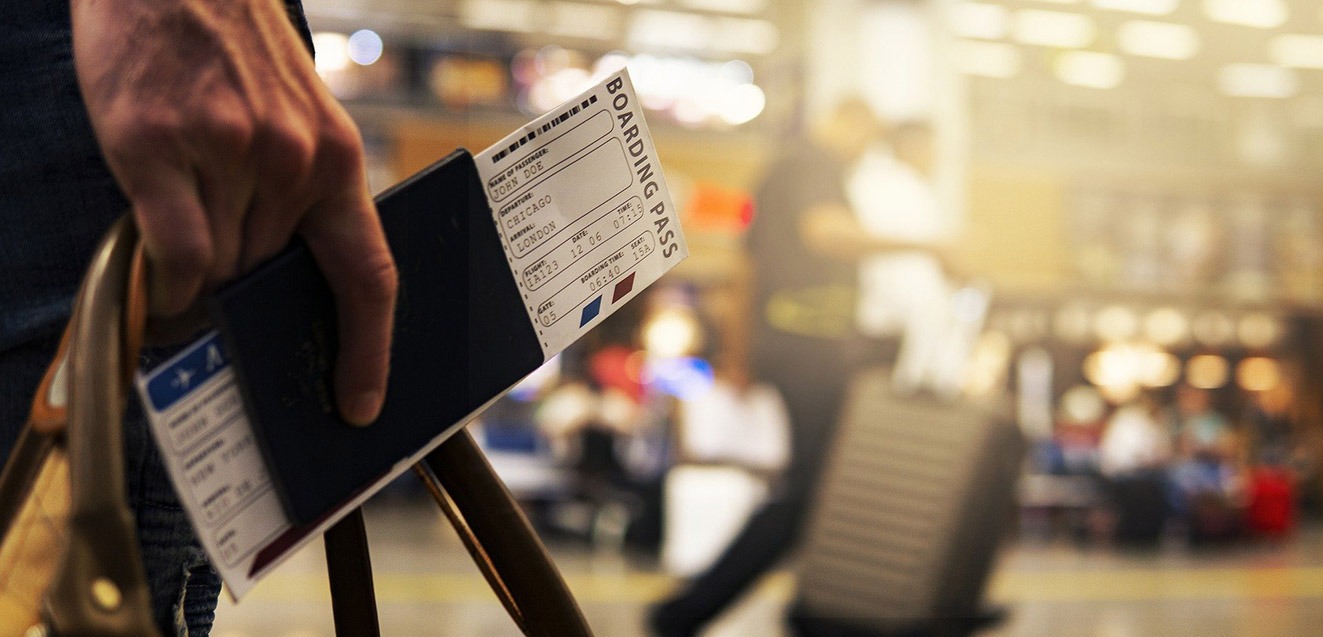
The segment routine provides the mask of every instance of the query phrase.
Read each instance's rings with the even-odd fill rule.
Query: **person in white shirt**
[[[940,201],[934,183],[933,129],[927,122],[908,122],[895,126],[888,135],[889,149],[872,148],[858,164],[849,179],[848,193],[860,226],[873,237],[893,241],[897,249],[876,252],[859,262],[859,295],[856,307],[856,327],[863,336],[881,339],[899,337],[901,346],[893,371],[895,389],[906,392],[923,387],[951,396],[958,391],[961,380],[962,355],[954,330],[959,329],[952,305],[953,288],[948,279],[948,246],[955,234],[956,224],[952,214]]]

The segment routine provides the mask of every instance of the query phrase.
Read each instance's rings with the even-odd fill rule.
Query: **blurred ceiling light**
[[[1110,89],[1119,85],[1125,77],[1125,65],[1121,58],[1113,54],[1085,51],[1067,51],[1058,56],[1055,65],[1056,76],[1062,81],[1072,85],[1098,89]]]
[[[1138,380],[1144,387],[1157,388],[1172,386],[1180,377],[1182,369],[1180,360],[1175,356],[1166,352],[1155,350],[1144,355],[1140,360]]]
[[[539,113],[549,110],[580,93],[591,85],[592,79],[587,70],[573,67],[557,70],[539,79],[530,87],[528,99],[532,108]]]
[[[1191,358],[1186,365],[1186,382],[1191,386],[1202,389],[1216,389],[1226,384],[1229,373],[1229,365],[1227,359],[1216,355],[1199,355]]]
[[[1171,13],[1180,5],[1180,0],[1092,0],[1093,6],[1099,9],[1121,11],[1151,15],[1166,15]]]
[[[1288,67],[1319,69],[1323,69],[1323,36],[1295,34],[1282,34],[1271,39],[1268,46],[1269,54],[1273,62]]]
[[[957,71],[969,75],[997,78],[1010,78],[1016,76],[1020,71],[1022,63],[1021,51],[1014,45],[998,42],[968,41],[959,41],[954,44],[953,55],[953,64]]]
[[[986,39],[1001,39],[1008,35],[1010,28],[1010,10],[1003,5],[974,2],[963,2],[952,6],[950,18],[951,28],[955,34],[964,37]]]
[[[695,126],[702,124],[709,118],[712,109],[708,107],[707,100],[697,96],[685,96],[678,100],[670,110],[673,117],[681,124]]]
[[[657,311],[643,326],[642,335],[645,350],[653,357],[662,358],[672,358],[684,356],[698,350],[702,343],[701,329],[692,312],[684,308],[668,308]]]
[[[721,106],[720,116],[727,124],[738,125],[746,123],[756,118],[765,109],[766,99],[763,90],[754,84],[742,84],[727,91]]]
[[[1265,29],[1277,28],[1286,22],[1288,15],[1288,9],[1284,0],[1204,0],[1204,10],[1209,19],[1219,22]]]
[[[629,29],[628,39],[631,46],[642,49],[655,47],[666,48],[701,49],[706,48],[710,42],[715,41],[713,24],[706,16],[671,11],[651,10],[643,10],[635,13]]]
[[[725,13],[744,14],[749,15],[760,14],[767,6],[769,0],[681,0],[680,4],[686,8]]]
[[[1144,334],[1148,339],[1161,346],[1170,346],[1180,343],[1189,337],[1190,325],[1186,317],[1176,309],[1170,308],[1159,308],[1149,313],[1144,320]]]
[[[776,26],[770,21],[759,19],[735,18],[718,18],[715,22],[715,37],[704,45],[720,51],[765,55],[774,52],[780,43],[780,33]]]
[[[1116,37],[1121,50],[1132,55],[1169,59],[1183,60],[1193,58],[1200,50],[1200,39],[1198,33],[1192,28],[1186,25],[1138,20],[1125,22],[1118,27]]]
[[[1099,312],[1095,318],[1094,327],[1096,335],[1104,341],[1122,341],[1127,340],[1135,336],[1138,330],[1139,322],[1137,315],[1134,311],[1122,306],[1110,306]]]
[[[618,9],[608,6],[563,2],[555,2],[550,5],[551,10],[550,21],[546,29],[548,33],[558,36],[591,39],[616,39],[620,28],[620,14]]]
[[[1257,392],[1268,391],[1277,387],[1282,379],[1280,365],[1272,359],[1261,357],[1253,357],[1242,360],[1238,365],[1236,371],[1237,384],[1244,390]]]
[[[1134,379],[1133,370],[1125,356],[1109,349],[1103,349],[1095,352],[1087,356],[1083,364],[1082,372],[1086,380],[1098,388],[1103,388],[1109,396],[1121,393],[1137,392],[1139,385]]]
[[[531,32],[535,30],[535,8],[540,8],[540,4],[536,4],[531,0],[465,0],[460,12],[460,19],[463,26],[473,29],[484,30],[498,30],[518,32]]]
[[[754,79],[754,73],[751,65],[743,60],[736,59],[725,63],[720,67],[717,73],[720,78],[735,84],[745,84],[752,83]]]
[[[1093,388],[1086,385],[1076,385],[1063,393],[1060,400],[1060,410],[1065,418],[1074,423],[1088,423],[1100,421],[1106,414],[1107,407],[1101,395]]]
[[[1235,329],[1232,319],[1223,313],[1213,311],[1209,311],[1196,316],[1191,325],[1192,334],[1199,343],[1211,347],[1218,347],[1228,344],[1233,337]]]
[[[384,48],[384,44],[381,36],[372,30],[362,29],[349,36],[347,43],[347,53],[349,58],[357,64],[364,66],[371,65],[381,58]]]
[[[1291,69],[1273,65],[1240,63],[1223,66],[1220,70],[1218,76],[1219,89],[1226,95],[1234,97],[1286,98],[1296,95],[1299,89],[1299,80],[1296,73]]]
[[[628,65],[630,61],[629,55],[622,51],[613,51],[604,55],[597,60],[594,65],[593,70],[595,78],[600,79],[611,73],[613,73]]]
[[[1237,328],[1237,337],[1245,347],[1253,349],[1264,349],[1274,346],[1282,339],[1283,326],[1279,321],[1271,316],[1263,313],[1251,313],[1241,319]]]
[[[319,73],[342,71],[348,68],[351,61],[349,53],[349,37],[342,33],[330,32],[318,32],[313,35],[313,43],[316,54],[315,59],[315,69]]]
[[[1094,41],[1097,31],[1094,21],[1086,15],[1054,11],[1031,9],[1023,9],[1016,12],[1014,24],[1014,36],[1017,41],[1026,44],[1070,48],[1076,48],[1088,46]]]
[[[1171,385],[1179,378],[1181,369],[1179,360],[1174,356],[1150,344],[1125,343],[1109,345],[1086,357],[1082,371],[1086,379],[1115,400],[1125,400],[1136,395],[1141,387],[1163,387]]]

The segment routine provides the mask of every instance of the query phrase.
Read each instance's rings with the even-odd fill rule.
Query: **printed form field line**
[[[544,306],[555,307],[554,302],[577,285],[588,285],[590,292],[566,311],[557,312],[549,319],[539,310],[538,320],[545,327],[550,327],[583,306],[613,282],[631,271],[655,249],[655,238],[649,229],[599,261],[576,281],[572,281],[550,295]],[[634,259],[629,264],[615,262],[625,259],[628,251]],[[636,252],[627,248],[639,245],[648,246],[641,252]],[[648,242],[640,243],[646,238]]]
[[[523,270],[524,284],[531,291],[538,290],[547,283],[554,280],[571,266],[588,255],[598,244],[602,244],[627,231],[643,219],[643,207],[639,197],[634,196],[592,221],[584,228],[539,256],[531,257],[537,260]],[[597,229],[598,225],[606,226],[605,220],[615,222],[609,234],[589,246],[586,250],[572,245],[570,260],[563,265],[557,264],[556,268],[537,277],[535,283],[533,278],[540,266],[548,270],[552,269],[545,262],[559,252],[568,244],[575,242],[581,237],[586,240],[590,237],[594,237],[602,231]],[[626,220],[617,222],[621,217]],[[630,214],[633,218],[625,218]],[[612,219],[613,214],[617,219]]]
[[[533,252],[567,232],[578,222],[628,190],[633,184],[633,173],[629,171],[623,147],[619,139],[610,138],[583,154],[578,159],[551,172],[528,186],[528,190],[551,195],[551,204],[527,217],[518,219],[522,227],[511,229],[504,218],[518,212],[518,207],[502,209],[500,230],[507,246],[516,259],[530,258]],[[552,186],[544,190],[538,188],[545,185]],[[554,215],[561,218],[547,218]]]
[[[605,110],[599,110],[594,115],[538,146],[531,148],[526,156],[517,158],[519,163],[507,168],[495,177],[487,180],[488,193],[492,202],[500,203],[534,185],[529,180],[538,177],[541,172],[549,171],[571,160],[586,148],[612,133],[614,126],[609,113]],[[538,173],[526,175],[520,172],[528,166],[523,163],[545,156],[555,157],[562,153],[561,147],[569,147],[573,150],[554,163],[546,166]]]

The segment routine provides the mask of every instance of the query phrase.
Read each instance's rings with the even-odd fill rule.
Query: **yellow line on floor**
[[[1282,567],[1276,568],[1159,569],[1133,569],[1113,571],[1065,572],[1001,572],[992,581],[992,597],[1009,601],[1026,600],[1053,601],[1130,600],[1318,598],[1323,596],[1323,567]]]
[[[1000,572],[992,578],[990,596],[998,601],[1104,601],[1323,598],[1323,566],[1276,568],[1174,569],[1134,569],[1103,571]],[[378,573],[374,583],[381,604],[496,602],[483,579],[476,574],[435,574]],[[591,574],[567,574],[567,582],[583,603],[647,603],[660,598],[673,588],[677,580],[669,575],[649,573]],[[324,574],[312,573],[276,573],[257,586],[246,599],[261,602],[315,602],[329,600]],[[754,595],[777,601],[788,601],[794,594],[795,583],[792,573],[781,571],[764,578]]]

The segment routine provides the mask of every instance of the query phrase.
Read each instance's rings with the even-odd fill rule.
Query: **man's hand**
[[[396,272],[366,186],[361,136],[345,111],[323,85],[280,0],[71,0],[76,70],[93,126],[106,160],[129,200],[145,242],[151,268],[153,314],[166,317],[180,314],[194,304],[199,294],[245,271],[281,250],[296,233],[304,238],[335,293],[339,318],[340,358],[336,363],[335,388],[342,417],[362,425],[376,418],[384,396],[389,360],[390,329],[397,283]]]

